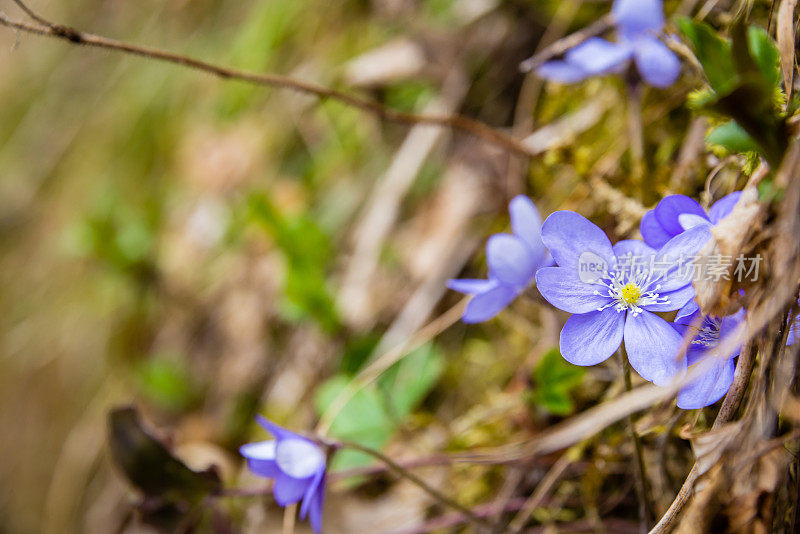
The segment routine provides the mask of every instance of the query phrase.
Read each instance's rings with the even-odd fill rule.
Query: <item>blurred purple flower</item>
[[[697,227],[674,238],[658,251],[639,241],[622,241],[613,246],[601,229],[576,212],[558,211],[549,216],[543,225],[542,238],[558,266],[542,268],[536,274],[537,287],[546,300],[556,307],[572,314],[563,327],[560,337],[561,354],[571,363],[583,366],[598,364],[612,355],[624,341],[630,364],[646,380],[663,386],[686,369],[686,362],[675,361],[683,339],[666,321],[653,313],[678,310],[695,296],[691,283],[692,271],[679,259],[693,256],[711,235],[706,227]]]
[[[792,346],[800,340],[800,315],[796,316],[790,325],[790,329],[787,338],[787,346]],[[800,300],[798,300],[798,305],[800,305]]]
[[[461,318],[466,323],[478,323],[491,319],[507,306],[534,281],[535,273],[540,267],[552,264],[552,259],[542,243],[541,236],[541,218],[533,202],[525,195],[518,195],[510,202],[509,207],[513,235],[503,233],[490,236],[486,246],[486,256],[489,269],[488,279],[453,279],[448,281],[447,288],[469,295],[475,295],[468,304]]]
[[[257,422],[274,436],[275,440],[246,444],[240,448],[240,454],[246,458],[250,470],[258,475],[274,479],[273,494],[276,502],[283,507],[302,501],[300,509],[300,520],[308,518],[315,533],[320,534],[322,526],[322,518],[326,481],[326,458],[322,449],[313,441],[285,429],[258,415]]]
[[[537,69],[538,74],[545,79],[565,83],[574,83],[594,76],[622,72],[632,58],[642,78],[650,85],[662,88],[672,85],[678,78],[681,68],[679,59],[670,49],[659,40],[665,22],[662,0],[615,0],[612,11],[617,31],[618,42],[610,42],[598,37],[590,38],[566,52],[563,59],[546,62]]]
[[[656,248],[663,246],[667,241],[686,230],[701,225],[710,226],[715,225],[732,212],[741,195],[741,191],[737,191],[724,197],[712,205],[707,213],[696,200],[684,195],[672,195],[665,197],[651,210],[644,215],[640,224],[640,228],[644,241],[650,246]]]
[[[734,333],[745,318],[745,310],[730,316],[722,317],[703,315],[698,328],[694,323],[702,316],[696,302],[692,301],[679,311],[672,327],[684,338],[688,330],[694,327],[698,329],[692,338],[686,353],[687,365],[694,365],[702,361],[727,337]],[[676,404],[682,409],[698,409],[714,404],[726,394],[732,384],[735,368],[734,359],[741,353],[741,344],[726,354],[713,355],[714,360],[702,374],[690,381],[679,390]]]

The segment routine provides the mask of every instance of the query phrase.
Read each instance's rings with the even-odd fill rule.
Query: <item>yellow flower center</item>
[[[629,283],[622,287],[621,291],[621,295],[626,304],[635,305],[638,301],[642,293],[641,288],[636,285],[637,284]]]

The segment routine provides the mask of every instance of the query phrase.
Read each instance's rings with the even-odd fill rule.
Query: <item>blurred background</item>
[[[360,93],[399,110],[437,113],[460,112],[512,132],[541,155],[529,162],[466,135],[435,128],[392,124],[335,102],[223,80],[167,64],[0,30],[0,421],[0,532],[137,532],[149,529],[131,516],[132,489],[107,452],[107,416],[112,407],[135,404],[149,427],[188,465],[200,469],[215,463],[226,487],[258,487],[261,482],[246,472],[236,451],[242,443],[267,437],[252,421],[259,412],[294,430],[311,430],[333,396],[369,361],[410,338],[435,317],[444,326],[375,384],[357,395],[335,420],[330,434],[380,448],[399,459],[519,441],[605,395],[616,374],[606,366],[585,371],[565,365],[556,351],[560,317],[531,299],[521,299],[494,321],[471,328],[457,322],[460,298],[443,286],[450,276],[484,277],[484,238],[508,227],[507,202],[518,193],[530,194],[544,215],[557,208],[577,209],[620,237],[637,226],[642,204],[620,202],[619,190],[630,190],[623,81],[596,79],[573,87],[550,87],[518,71],[518,64],[543,45],[592,22],[608,11],[610,2],[565,0],[156,0],[32,0],[31,5],[48,18],[91,32],[259,72],[275,72]],[[417,489],[385,474],[333,483],[326,512],[328,532],[376,532],[414,527],[446,512]],[[653,194],[669,184],[674,190],[698,190],[704,181],[692,157],[678,158],[687,128],[704,134],[683,105],[690,83],[644,94],[645,150]],[[635,497],[625,479],[625,449],[605,446],[594,450],[590,467],[568,477],[536,521],[569,521],[612,512],[636,525]],[[553,459],[546,457],[521,466],[429,466],[419,474],[468,505],[529,494]],[[218,508],[243,532],[274,532],[283,516],[271,497],[220,498]],[[337,458],[337,470],[364,465],[370,460],[352,452]],[[677,463],[689,457],[688,445],[669,456]],[[7,0],[0,7],[15,18],[21,13]],[[669,12],[688,2],[667,2]]]

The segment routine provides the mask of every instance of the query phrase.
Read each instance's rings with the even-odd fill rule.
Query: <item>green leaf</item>
[[[421,402],[438,380],[444,367],[444,357],[433,344],[427,344],[415,350],[385,372],[378,383],[387,400],[387,405],[394,417],[399,421],[414,410],[420,401]]]
[[[370,385],[359,390],[341,409],[332,422],[330,430],[331,435],[342,440],[355,442],[374,449],[382,449],[388,442],[402,421],[428,393],[440,376],[443,368],[443,357],[433,345],[426,345],[414,351],[390,368],[381,376],[377,386]],[[351,379],[340,373],[322,384],[315,394],[315,406],[319,414],[323,414],[341,393],[345,391]],[[332,463],[334,470],[368,464],[373,461],[372,457],[357,451],[345,450],[337,453]]]
[[[556,347],[546,353],[538,364],[534,371],[534,377],[538,384],[550,387],[559,386],[559,387],[570,388],[580,383],[585,373],[585,368],[571,364],[564,359]]]
[[[720,98],[710,109],[733,118],[741,128],[747,132],[760,148],[760,152],[775,169],[779,167],[789,143],[789,134],[785,120],[776,114],[772,105],[771,94],[765,90],[763,81],[750,80],[741,82],[728,94]]]
[[[571,364],[564,360],[558,349],[554,348],[545,354],[534,370],[533,376],[535,384],[532,399],[535,404],[555,415],[568,415],[573,409],[573,404],[570,393],[574,388],[580,384],[586,369]]]
[[[288,266],[284,289],[284,300],[281,304],[281,311],[287,319],[297,321],[312,318],[327,332],[334,332],[339,327],[339,319],[336,311],[333,297],[327,282],[327,270],[333,256],[330,239],[308,216],[288,217],[283,215],[266,195],[253,195],[249,200],[249,209],[250,219],[262,227],[271,235],[286,258]]]
[[[562,416],[569,415],[574,409],[574,404],[568,391],[557,388],[538,388],[533,393],[533,402],[547,411],[552,414]]]
[[[156,356],[141,363],[135,370],[134,376],[141,393],[165,409],[181,410],[190,406],[196,399],[194,386],[185,368],[174,361],[162,356]]]
[[[760,27],[754,26],[750,26],[747,31],[747,37],[750,54],[764,77],[766,82],[770,88],[778,87],[780,83],[781,79],[779,58],[780,54],[776,44],[767,31]]]
[[[724,94],[731,90],[738,80],[737,70],[735,65],[730,42],[721,36],[708,24],[681,16],[676,22],[681,32],[692,44],[695,54],[702,66],[707,79],[714,90],[720,94]]]
[[[360,370],[370,357],[380,340],[380,336],[376,333],[367,333],[367,334],[357,337],[348,341],[344,349],[340,365],[340,371],[345,374],[353,376]]]
[[[733,153],[745,153],[753,151],[760,151],[759,145],[753,140],[751,136],[734,121],[730,121],[714,128],[706,137],[706,142],[713,145],[718,145]]]
[[[330,435],[346,441],[352,441],[371,448],[380,449],[384,447],[396,429],[396,424],[390,416],[383,398],[374,387],[368,386],[357,392],[342,408],[331,424]],[[315,394],[315,405],[319,414],[323,413],[346,388],[350,381],[349,377],[342,375],[336,375],[321,385]],[[335,456],[331,466],[335,469],[367,464],[373,460],[368,455],[354,451],[343,451]]]

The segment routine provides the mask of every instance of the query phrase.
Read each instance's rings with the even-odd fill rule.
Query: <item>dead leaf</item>
[[[763,212],[763,206],[758,199],[758,191],[754,188],[744,189],[741,198],[730,214],[711,229],[712,237],[701,251],[695,264],[696,271],[701,273],[694,282],[698,303],[705,314],[725,316],[736,312],[741,306],[737,296],[733,294],[734,272],[737,256],[744,253],[749,240],[761,227],[761,219]],[[718,268],[722,258],[730,258],[730,266],[725,276],[719,278],[703,276],[702,273],[711,272],[711,268]]]

